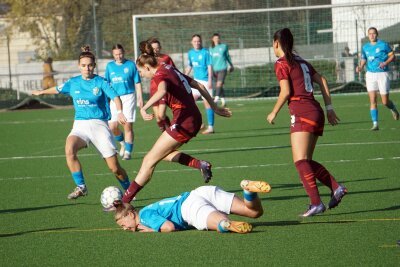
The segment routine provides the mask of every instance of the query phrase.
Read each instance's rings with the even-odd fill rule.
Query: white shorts
[[[200,83],[205,86],[205,87],[210,95],[213,96],[213,91],[212,89],[208,89],[208,81],[198,80],[194,79],[199,83]],[[201,96],[204,101],[204,97],[202,97],[199,91],[199,90],[192,88],[192,93],[195,98],[196,99],[197,99]]]
[[[215,211],[219,211],[226,214],[230,214],[232,204],[235,194],[224,191],[220,188],[215,186],[202,186],[190,192],[190,194],[187,199],[183,202],[181,207],[182,217],[188,224],[194,227],[199,230],[207,230],[207,221],[208,217],[211,213]]]
[[[381,95],[386,95],[389,93],[390,87],[390,81],[388,72],[366,72],[366,81],[367,91],[370,92],[379,91]]]
[[[102,156],[104,158],[108,158],[116,154],[117,152],[112,133],[106,121],[99,120],[74,120],[73,128],[68,136],[74,135],[86,142],[88,148],[91,142]]]
[[[136,97],[135,93],[131,93],[133,94],[129,94],[120,96],[121,102],[122,102],[123,112],[127,120],[127,122],[131,122],[129,123],[135,122],[136,114]],[[118,115],[116,106],[113,100],[111,100],[110,103],[111,118],[110,121],[114,122],[118,121]]]

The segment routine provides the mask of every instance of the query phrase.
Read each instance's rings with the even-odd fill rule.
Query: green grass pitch
[[[292,162],[289,135],[290,118],[286,106],[279,114],[275,125],[271,126],[264,120],[276,101],[271,99],[227,102],[233,113],[233,118],[216,118],[216,134],[205,136],[200,134],[181,149],[196,157],[211,161],[214,175],[211,184],[220,186],[226,190],[242,195],[239,184],[242,179],[264,179],[272,185],[272,192],[260,195],[265,211],[260,219],[245,219],[254,224],[254,231],[248,235],[228,234],[193,230],[167,234],[126,232],[118,228],[111,215],[103,212],[99,199],[102,189],[117,182],[93,147],[80,151],[80,156],[89,191],[88,197],[72,201],[67,200],[67,194],[75,187],[65,164],[64,144],[73,122],[73,109],[0,112],[1,137],[0,142],[0,266],[120,266],[124,265],[139,266],[307,266],[396,266],[400,261],[400,248],[397,244],[400,236],[400,121],[394,121],[389,110],[379,105],[380,131],[372,132],[367,94],[333,96],[334,107],[341,120],[340,125],[333,127],[326,125],[324,136],[319,141],[313,158],[326,166],[336,178],[348,188],[349,193],[338,207],[319,216],[303,219],[297,216],[307,208],[308,199]],[[139,194],[135,205],[139,208],[162,198],[176,195],[202,185],[203,179],[198,171],[175,164],[162,162],[157,167],[151,182]],[[133,160],[120,162],[133,180],[145,154],[160,134],[154,121],[145,122],[138,116],[135,125],[135,152]],[[319,190],[326,205],[329,201],[329,191],[320,185]],[[400,107],[400,93],[394,93],[390,96]]]

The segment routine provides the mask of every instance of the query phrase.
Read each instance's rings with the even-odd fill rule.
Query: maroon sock
[[[335,179],[324,166],[319,163],[315,161],[311,160],[311,165],[313,169],[317,179],[326,186],[330,188],[332,192],[338,188],[338,184],[336,180]]]
[[[184,153],[180,153],[178,161],[181,165],[183,165],[198,169],[200,169],[200,160],[194,158],[189,155]]]
[[[295,162],[295,165],[298,172],[301,180],[306,191],[311,201],[312,206],[313,205],[317,205],[321,203],[321,201],[317,185],[316,183],[315,174],[312,168],[309,160],[300,160]]]
[[[124,203],[130,203],[135,196],[135,195],[144,187],[136,183],[136,181],[132,181],[129,187],[125,192],[123,196],[122,201]]]

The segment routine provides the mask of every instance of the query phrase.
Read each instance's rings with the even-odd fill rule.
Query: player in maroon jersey
[[[162,160],[175,162],[201,170],[203,176],[206,183],[211,179],[211,163],[190,157],[191,156],[178,151],[179,147],[197,135],[202,123],[202,119],[201,114],[192,96],[191,88],[195,88],[199,90],[204,98],[208,101],[213,109],[219,116],[230,117],[231,113],[229,109],[219,107],[214,103],[212,98],[205,87],[179,71],[171,65],[161,64],[160,65],[153,50],[149,44],[147,44],[149,53],[145,53],[139,56],[136,63],[141,76],[154,80],[157,87],[157,91],[140,110],[142,116],[144,120],[150,120],[154,118],[154,114],[149,114],[145,111],[155,103],[164,97],[167,106],[171,108],[173,115],[170,127],[165,130],[144,158],[140,169],[136,177],[124,194],[122,201],[128,204],[133,198],[149,181],[158,162]]]
[[[160,41],[156,38],[152,37],[145,41],[141,42],[140,49],[142,53],[148,53],[150,52],[145,50],[147,46],[146,43],[150,44],[157,58],[159,63],[164,63],[175,67],[173,60],[167,55],[161,53],[161,45]],[[155,114],[155,118],[158,126],[161,132],[162,132],[170,126],[170,120],[166,113],[166,108],[165,99],[163,98],[153,104],[153,113]],[[150,82],[150,98],[157,91],[157,87],[152,79]]]
[[[319,136],[322,136],[325,122],[324,113],[319,103],[314,99],[313,90],[313,81],[319,85],[325,104],[328,122],[333,126],[338,124],[339,119],[336,115],[332,107],[330,94],[326,79],[316,72],[312,65],[297,55],[293,54],[293,37],[291,32],[287,27],[278,31],[274,35],[273,47],[275,54],[278,58],[275,64],[275,73],[280,85],[280,93],[277,101],[272,111],[267,117],[267,121],[272,124],[283,105],[288,102],[289,109],[291,117],[291,140],[293,160],[304,187],[311,200],[310,208],[300,216],[306,217],[315,215],[324,212],[326,208],[322,202],[319,193],[316,182],[316,178],[323,184],[330,188],[332,193],[329,205],[330,209],[336,207],[348,190],[342,185],[337,183],[334,177],[328,172],[324,166],[312,159],[313,153]]]

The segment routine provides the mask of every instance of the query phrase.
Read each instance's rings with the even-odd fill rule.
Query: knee
[[[65,155],[67,160],[73,160],[77,158],[77,154],[73,148],[68,146],[66,146],[65,149]]]
[[[261,217],[264,213],[263,209],[261,208],[258,210],[252,210],[252,211],[249,217],[253,218],[257,218]]]

